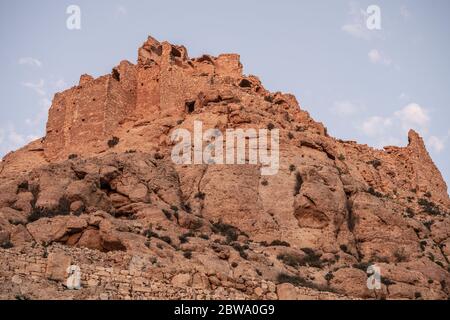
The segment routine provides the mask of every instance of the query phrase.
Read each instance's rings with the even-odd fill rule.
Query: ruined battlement
[[[46,135],[44,143],[45,155],[48,160],[64,160],[71,154],[86,153],[99,153],[107,149],[107,142],[122,123],[144,118],[151,120],[163,116],[182,116],[186,111],[185,101],[195,99],[215,86],[214,79],[226,79],[230,83],[242,77],[242,67],[237,54],[224,54],[214,57],[205,55],[199,58],[189,59],[186,48],[149,38],[138,51],[138,61],[137,66],[125,60],[112,69],[112,73],[95,79],[88,75],[81,75],[79,85],[60,93],[56,94],[49,112]]]
[[[80,144],[87,146],[99,152],[106,147],[98,142],[109,139],[119,124],[133,110],[133,92],[127,91],[125,86],[108,74],[96,79],[81,77],[79,85],[56,95],[50,108],[44,145],[46,157],[51,160],[67,158],[68,154],[78,154]]]

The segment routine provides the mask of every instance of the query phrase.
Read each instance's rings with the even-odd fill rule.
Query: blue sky
[[[247,74],[257,74],[269,90],[294,93],[300,103],[316,120],[324,122],[332,136],[353,140],[373,146],[394,145],[404,146],[407,142],[407,130],[412,127],[423,135],[430,153],[448,182],[450,178],[450,131],[449,126],[450,80],[449,43],[450,19],[450,0],[424,0],[352,1],[329,0],[303,1],[210,1],[147,1],[137,0],[117,1],[113,0],[65,1],[48,0],[34,1],[0,1],[0,109],[0,156],[44,134],[48,108],[55,93],[77,84],[81,74],[86,73],[97,76],[107,73],[124,58],[135,63],[138,48],[148,35],[188,47],[191,58],[206,53],[215,55],[227,52],[239,53]],[[378,5],[381,10],[381,30],[367,30],[365,11],[369,5]],[[81,30],[68,30],[66,8],[73,4],[81,8]]]

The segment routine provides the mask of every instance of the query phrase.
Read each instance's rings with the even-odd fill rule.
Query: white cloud
[[[349,22],[342,26],[342,30],[352,36],[357,38],[364,39],[370,39],[370,35],[369,31],[366,26],[367,13],[359,7],[359,5],[355,2],[350,2],[349,18]]]
[[[18,133],[13,129],[8,134],[8,138],[10,142],[14,145],[20,146],[24,144],[25,144],[25,137],[22,135]]]
[[[430,136],[427,141],[429,146],[437,153],[438,153],[442,152],[445,148],[445,144],[446,138],[442,139],[436,136]]]
[[[437,153],[441,153],[444,149],[445,151],[445,146],[447,142],[450,138],[450,129],[448,129],[446,136],[442,137],[438,137],[433,135],[428,138],[427,140],[427,144],[433,151]]]
[[[22,83],[22,85],[33,90],[34,91],[40,96],[46,96],[46,90],[44,89],[45,83],[46,82],[42,79],[40,79],[37,83],[29,82]]]
[[[35,58],[31,57],[23,57],[18,60],[19,65],[26,65],[34,67],[42,67],[42,62],[39,60]]]
[[[397,137],[389,136],[385,137],[381,137],[378,141],[377,145],[376,146],[377,148],[382,149],[386,146],[398,146],[402,144],[403,140]]]
[[[423,132],[421,133],[426,133],[428,130],[428,126],[430,122],[430,118],[427,110],[416,103],[411,103],[406,106],[402,109],[394,113],[394,116],[400,121],[402,129],[406,131],[410,129],[414,129]]]
[[[48,111],[51,105],[51,101],[47,98],[43,98],[38,101],[40,107],[39,111],[33,118],[29,118],[25,119],[25,123],[29,126],[35,127],[41,125],[47,119]]]
[[[370,38],[365,27],[363,27],[363,25],[356,23],[352,23],[354,24],[347,24],[343,26],[342,25],[342,30],[347,33],[357,38],[366,39]]]
[[[38,101],[39,111],[32,117],[34,118],[29,118],[25,119],[25,123],[29,126],[34,126],[32,127],[40,126],[46,119],[48,113],[48,109],[49,109],[51,105],[51,101],[47,92],[45,84],[45,80],[41,79],[37,83],[30,82],[22,83],[22,85],[32,90],[40,97]],[[58,91],[67,85],[63,79],[59,79],[52,84]]]
[[[392,126],[392,119],[378,116],[373,116],[364,121],[361,127],[361,131],[368,136],[373,137],[379,136],[386,132],[386,129]]]
[[[395,129],[401,129],[401,134],[403,134],[411,129],[421,132],[421,134],[425,134],[428,132],[428,128],[430,121],[427,110],[416,103],[412,103],[399,110],[394,112],[391,116],[384,117],[380,116],[372,116],[364,121],[361,127],[362,132],[368,136],[374,137],[377,136],[386,136],[386,133],[392,132],[386,130],[390,128]]]
[[[56,80],[53,84],[54,88],[58,90],[60,90],[64,89],[68,87],[68,85],[65,81],[65,80],[61,78],[61,79]]]
[[[387,116],[373,116],[366,119],[358,128],[363,133],[368,137],[375,139],[375,143],[376,147],[382,147],[388,145],[401,145],[404,138],[409,130],[413,129],[423,136],[431,150],[437,153],[444,151],[446,142],[450,137],[450,129],[446,137],[438,137],[433,135],[429,135],[431,120],[428,109],[425,108],[416,103],[411,103]]]
[[[335,114],[343,116],[348,116],[353,115],[359,112],[359,111],[364,108],[354,103],[344,100],[346,101],[336,101],[331,109],[331,111]]]
[[[15,126],[10,123],[2,127],[4,128],[0,128],[0,157],[2,157],[6,154],[11,151],[16,150],[21,147],[22,147],[28,143],[39,138],[37,134],[25,134],[21,133],[16,130]]]
[[[382,64],[387,66],[391,65],[392,61],[390,58],[383,53],[376,49],[372,49],[368,54],[369,60],[371,63],[376,64]]]

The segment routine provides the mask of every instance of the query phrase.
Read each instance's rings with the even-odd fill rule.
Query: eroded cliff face
[[[52,247],[63,244],[66,248],[95,250],[99,266],[113,252],[122,252],[137,257],[151,257],[151,262],[140,266],[142,272],[161,273],[174,284],[182,287],[194,284],[212,295],[201,293],[201,297],[290,298],[338,298],[343,296],[330,294],[320,296],[320,292],[331,291],[346,297],[369,298],[447,299],[450,292],[450,204],[445,182],[429,155],[421,138],[413,130],[409,133],[407,146],[376,150],[355,142],[338,140],[328,135],[324,126],[316,122],[302,109],[292,95],[268,92],[256,77],[243,75],[238,55],[228,54],[190,59],[185,48],[149,38],[139,50],[137,65],[123,61],[108,75],[95,79],[85,74],[81,77],[79,85],[56,95],[50,109],[46,136],[5,157],[0,168],[0,244],[11,251],[34,246]],[[169,135],[177,128],[192,129],[196,120],[203,121],[203,129],[257,128],[280,129],[280,169],[275,176],[262,176],[258,165],[174,165],[170,156],[173,145]],[[382,277],[382,289],[368,290],[366,269],[369,264],[379,265]],[[99,288],[76,297],[92,297],[115,281],[111,279],[95,284]],[[24,280],[21,284],[5,282],[1,290],[19,289],[31,280]],[[14,272],[4,263],[0,271],[7,282]],[[245,281],[255,281],[260,284],[247,293]],[[128,293],[114,297],[138,297],[131,287]]]

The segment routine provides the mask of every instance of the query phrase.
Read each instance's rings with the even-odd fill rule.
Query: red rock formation
[[[0,166],[0,240],[3,247],[55,244],[94,249],[102,252],[125,251],[137,256],[156,255],[160,261],[156,270],[191,270],[201,286],[216,289],[234,283],[237,291],[244,275],[264,281],[289,282],[297,286],[338,292],[349,297],[372,298],[410,298],[445,299],[449,296],[450,222],[450,205],[446,184],[417,133],[410,131],[408,147],[390,147],[380,150],[330,137],[322,124],[314,121],[292,95],[268,92],[256,76],[243,76],[238,54],[228,54],[189,59],[186,48],[149,38],[139,50],[137,64],[123,61],[108,75],[95,79],[87,75],[81,76],[79,85],[56,95],[50,108],[46,137],[6,156]],[[194,120],[203,120],[203,129],[258,128],[276,128],[280,130],[280,171],[274,176],[262,176],[257,165],[175,165],[169,157],[173,145],[169,135],[177,128],[192,129]],[[366,286],[366,268],[370,264],[380,265],[384,281],[381,290],[370,291]],[[291,285],[279,284],[278,297],[294,298],[306,297]],[[185,274],[172,280],[172,284],[190,283],[191,278]],[[261,297],[265,289],[259,288],[253,297]]]

